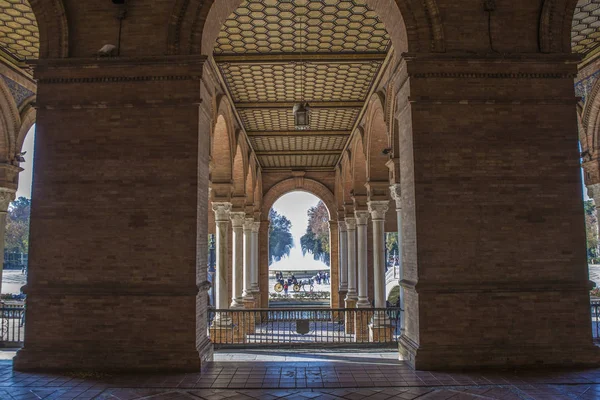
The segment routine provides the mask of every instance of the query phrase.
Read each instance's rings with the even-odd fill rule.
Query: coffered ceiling
[[[226,21],[218,37],[214,57],[253,147],[263,168],[333,168],[340,156],[390,48],[390,39],[383,24],[375,13],[366,7],[366,0],[246,0]],[[308,102],[312,108],[309,132],[295,130],[293,104],[303,100]]]
[[[39,50],[39,32],[37,22],[34,14],[27,0],[0,0],[0,47],[6,52],[19,61],[38,58]]]

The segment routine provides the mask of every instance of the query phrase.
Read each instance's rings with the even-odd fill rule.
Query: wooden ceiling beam
[[[280,108],[286,108],[293,109],[295,102],[238,102],[233,105],[238,109],[257,109]],[[363,101],[316,101],[308,103],[312,109],[316,108],[362,108],[366,102]]]
[[[292,131],[247,131],[247,135],[250,137],[269,137],[292,136],[340,136],[345,137],[351,134],[351,130],[308,130],[304,131],[298,130],[294,130]]]
[[[255,151],[257,157],[266,156],[300,156],[323,155],[332,155],[339,156],[341,152],[340,150],[333,151],[327,150],[317,150],[303,151],[297,150],[299,151]]]
[[[291,166],[289,167],[277,167],[263,168],[262,171],[264,173],[275,172],[290,171],[300,171],[307,172],[311,171],[316,172],[321,172],[325,171],[326,172],[335,171],[335,166],[328,166],[324,167],[320,166]]]
[[[323,52],[321,53],[282,53],[278,54],[274,53],[256,54],[220,55],[213,55],[215,62],[220,63],[266,64],[278,63],[299,62],[337,63],[350,62],[364,62],[381,61],[385,60],[387,53],[335,53]]]

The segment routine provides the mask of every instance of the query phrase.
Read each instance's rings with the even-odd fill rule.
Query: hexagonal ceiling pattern
[[[19,61],[38,58],[39,52],[39,32],[36,18],[27,0],[0,0],[0,47],[1,47]]]
[[[251,137],[251,143],[263,168],[315,168],[334,167],[353,128],[390,47],[390,38],[377,14],[368,8],[365,0],[245,0],[223,25],[214,50],[214,57],[244,126]],[[310,125],[311,137],[295,132],[292,104],[301,101],[308,101],[312,108]]]

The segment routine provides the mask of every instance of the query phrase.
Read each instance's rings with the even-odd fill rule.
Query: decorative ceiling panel
[[[338,101],[365,100],[374,78],[382,64],[379,60],[370,62],[338,63],[317,63],[309,62],[301,63],[261,64],[235,64],[221,63],[220,67],[235,102],[302,101],[302,88],[304,92],[304,101]],[[304,84],[303,89],[300,79],[302,75]]]
[[[342,150],[348,137],[338,136],[264,136],[262,137],[251,137],[250,139],[253,149],[258,152],[271,151],[329,151]]]
[[[576,7],[572,27],[572,51],[581,54],[587,55],[596,49],[600,43],[600,0],[580,0]]]
[[[39,31],[36,18],[27,0],[0,0],[0,46],[19,60],[34,59],[38,58],[39,54]]]
[[[318,168],[329,167],[334,167],[339,157],[338,155],[296,155],[274,156],[269,155],[267,156],[259,156],[259,162],[263,168],[307,168],[314,167]]]
[[[247,130],[252,131],[290,131],[295,129],[293,113],[291,109],[240,109],[238,111]],[[351,129],[360,111],[358,108],[344,108],[340,109],[332,108],[325,108],[317,109],[313,108],[311,112],[311,120],[310,129],[315,130],[347,130]]]
[[[283,53],[306,52],[310,53],[325,52],[385,52],[390,44],[390,38],[376,13],[367,8],[365,0],[245,0],[240,6],[226,21],[219,35],[215,49],[215,54],[238,54],[278,52]]]

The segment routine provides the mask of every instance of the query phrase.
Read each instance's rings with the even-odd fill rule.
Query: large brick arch
[[[540,18],[539,37],[540,51],[546,53],[571,53],[571,30],[574,13],[578,0],[544,0]]]
[[[329,212],[331,221],[337,221],[337,209],[334,196],[330,189],[318,181],[306,178],[299,179],[295,178],[291,178],[280,182],[271,187],[263,197],[261,213],[263,219],[267,219],[271,208],[276,201],[285,194],[295,191],[304,191],[314,195],[324,202]]]
[[[400,53],[407,51],[416,52],[442,52],[446,49],[442,23],[436,0],[366,0],[367,5],[378,14],[390,34],[394,48]],[[169,22],[168,35],[168,51],[172,54],[200,54],[211,55],[217,37],[222,25],[232,12],[241,4],[241,0],[177,0],[172,12]]]
[[[69,54],[69,34],[67,14],[62,0],[28,0],[37,19],[40,38],[39,59],[55,58],[66,58]]]
[[[7,85],[5,84],[4,80],[0,79],[0,162],[6,162],[10,160],[14,154],[15,143],[21,124],[21,118],[16,104]]]
[[[389,132],[389,128],[386,123],[384,114],[385,110],[385,100],[380,92],[372,95],[367,112],[365,136],[365,142],[367,170],[366,174],[368,181],[384,181],[389,179],[389,170],[385,163],[390,159],[382,151],[390,146]]]

